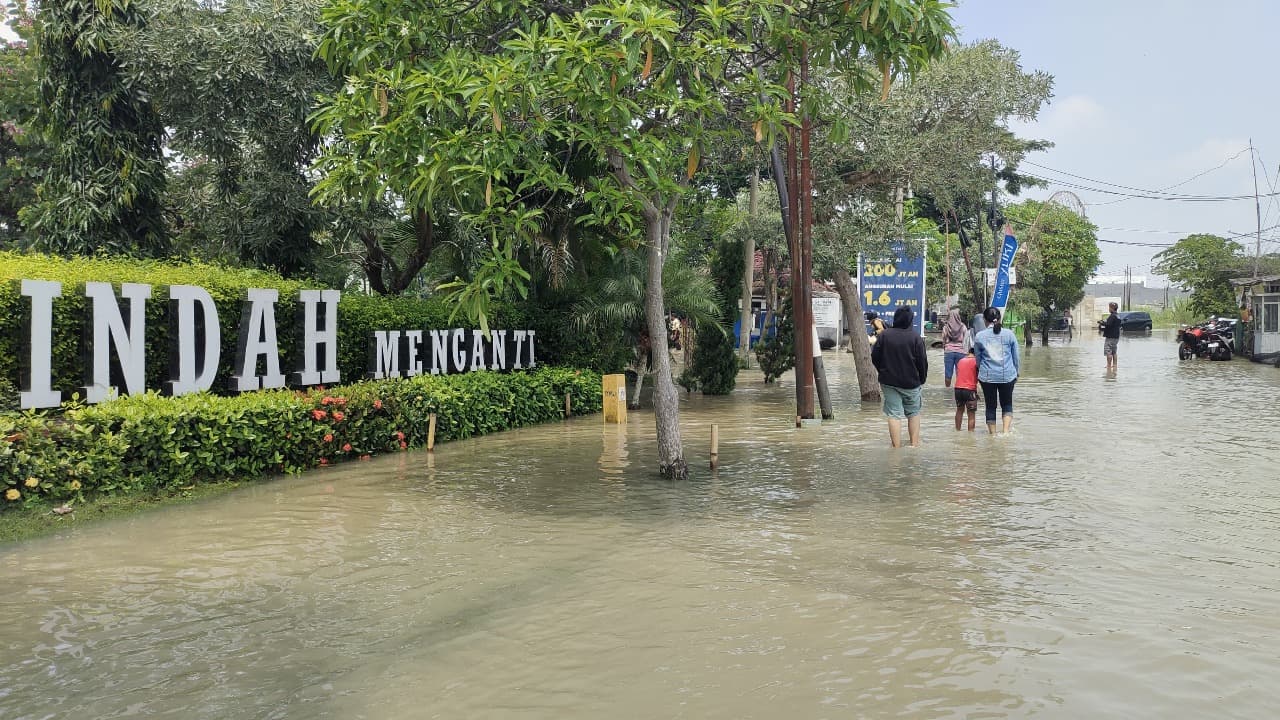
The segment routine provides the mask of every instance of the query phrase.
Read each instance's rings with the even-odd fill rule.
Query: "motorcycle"
[[[1211,318],[1204,323],[1191,327],[1185,326],[1178,331],[1177,336],[1179,360],[1184,360],[1196,357],[1219,361],[1231,360],[1235,352],[1234,341],[1234,320]]]

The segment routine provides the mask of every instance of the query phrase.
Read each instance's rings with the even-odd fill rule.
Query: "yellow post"
[[[435,443],[435,435],[436,431],[437,417],[435,413],[431,413],[429,416],[429,424],[427,446],[428,451],[433,451]]]
[[[605,423],[627,423],[626,379],[624,374],[603,375],[602,385],[603,393],[603,410]]]

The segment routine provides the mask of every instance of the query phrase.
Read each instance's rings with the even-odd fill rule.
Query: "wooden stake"
[[[434,412],[429,415],[429,425],[427,443],[427,451],[434,451],[437,417]]]
[[[564,415],[567,419],[571,414],[571,397],[570,393],[565,393],[564,410]]]
[[[711,470],[717,468],[718,464],[718,445],[719,439],[718,424],[713,424],[711,430],[711,440],[710,463]]]

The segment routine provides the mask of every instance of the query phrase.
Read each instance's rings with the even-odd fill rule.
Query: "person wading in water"
[[[892,447],[901,447],[901,426],[903,418],[907,420],[910,445],[917,448],[920,444],[920,412],[922,404],[922,386],[926,381],[928,365],[923,338],[912,329],[913,315],[911,308],[903,306],[894,311],[892,326],[884,330],[872,351],[872,360],[882,387],[883,407],[887,419]]]

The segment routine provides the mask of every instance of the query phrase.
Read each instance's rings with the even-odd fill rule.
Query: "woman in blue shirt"
[[[990,434],[995,434],[996,404],[998,399],[1001,408],[1003,427],[1003,432],[1007,434],[1011,429],[1013,418],[1013,389],[1019,374],[1019,347],[1014,332],[1002,332],[1001,312],[993,307],[989,307],[982,313],[988,327],[977,334],[973,341],[979,368],[978,377],[984,396],[987,426]]]

